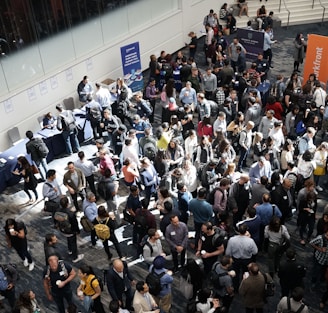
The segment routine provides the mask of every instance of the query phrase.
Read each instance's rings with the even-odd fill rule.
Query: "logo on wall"
[[[139,91],[143,89],[143,77],[141,67],[141,63],[139,45],[139,41],[131,44],[121,47],[121,55],[123,71],[124,76],[124,80],[127,86],[134,92]]]

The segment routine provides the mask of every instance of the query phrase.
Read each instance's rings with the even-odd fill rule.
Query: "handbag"
[[[35,174],[39,174],[39,171],[37,167],[33,164],[31,166],[32,173]]]
[[[325,167],[317,166],[313,172],[314,175],[317,176],[321,176],[325,175]]]
[[[179,287],[180,290],[184,297],[188,300],[192,298],[193,294],[193,285],[191,284],[191,280],[190,275],[189,273],[186,280],[184,277],[180,276]]]

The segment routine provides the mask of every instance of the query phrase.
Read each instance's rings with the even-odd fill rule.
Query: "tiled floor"
[[[17,293],[25,289],[31,288],[36,294],[46,313],[56,312],[56,308],[53,303],[49,303],[45,297],[42,285],[42,270],[44,265],[43,242],[46,233],[55,232],[60,239],[59,247],[64,257],[68,257],[65,238],[52,227],[51,219],[45,219],[42,215],[43,201],[39,199],[39,202],[29,206],[24,205],[27,199],[20,184],[7,189],[0,197],[0,225],[4,225],[4,221],[11,216],[24,221],[28,228],[28,236],[31,253],[35,261],[36,265],[33,272],[28,272],[19,259],[16,253],[7,248],[4,239],[4,230],[1,228],[0,259],[1,263],[17,263],[21,275],[17,287]],[[287,29],[275,29],[275,36],[279,43],[273,49],[274,68],[271,74],[272,78],[279,73],[289,76],[293,68],[292,51],[293,47],[292,42],[298,32],[313,33],[328,35],[328,26],[326,22],[324,25],[307,25],[291,27]],[[124,253],[129,257],[128,262],[131,271],[137,279],[144,279],[146,275],[146,268],[136,254],[135,248],[131,244],[131,225],[120,227],[116,232],[122,245]],[[103,268],[108,268],[108,263],[104,250],[89,249],[90,238],[82,231],[78,241],[80,253],[85,253],[84,261],[93,266],[99,274]],[[293,238],[292,242],[295,247],[299,259],[310,268],[312,253],[310,248],[300,246],[297,241],[295,218],[287,224]],[[184,308],[186,303],[179,290],[179,280],[176,276],[173,285],[173,302],[172,313],[179,313],[186,312]],[[313,293],[309,291],[309,270],[306,279],[306,292],[305,301],[312,307],[312,311],[318,311],[319,297],[323,290]],[[54,160],[48,166],[57,170],[57,180],[61,183],[67,161],[77,159],[76,153],[73,157]],[[273,313],[279,298],[279,286],[276,278],[277,288],[276,296],[270,300],[265,310]],[[240,298],[236,296],[230,312],[243,312]],[[319,194],[319,215],[326,203],[328,193],[325,191]],[[123,208],[127,193],[127,189],[121,184],[119,189],[121,208]],[[81,148],[88,158],[97,150],[94,145],[86,145]],[[106,288],[102,298],[108,312],[109,295]],[[265,258],[260,254],[258,261],[262,269],[266,269]],[[205,67],[202,63],[203,57],[199,51],[197,56],[198,64],[201,68]],[[5,299],[3,312],[9,312],[10,310]],[[73,290],[77,285],[78,281],[76,278],[73,283]],[[41,196],[42,183],[37,188]],[[189,250],[188,257],[194,257],[193,253]],[[66,192],[65,187],[62,192]]]

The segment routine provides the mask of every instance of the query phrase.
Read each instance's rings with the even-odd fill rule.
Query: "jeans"
[[[72,146],[72,143],[74,147],[74,151],[76,151],[76,152],[80,150],[80,146],[77,138],[76,133],[74,130],[70,131],[66,131],[66,130],[62,132],[62,135],[64,139],[66,147],[66,151],[69,155],[73,153]]]
[[[64,299],[66,300],[68,304],[71,304],[72,302],[72,297],[73,297],[71,289],[70,288],[67,290],[63,290],[59,293],[57,294],[53,293],[52,296],[57,306],[58,310],[59,313],[63,313],[67,312],[65,310]]]
[[[43,158],[43,159],[35,161],[34,161],[38,169],[42,179],[45,180],[46,178],[46,174],[48,170],[48,166],[46,160],[46,158]],[[44,171],[44,173],[41,169],[41,165],[42,167]]]
[[[71,235],[73,236],[67,237],[67,241],[68,251],[71,251],[72,253],[72,259],[74,260],[76,259],[78,255],[77,246],[77,241],[76,234]]]
[[[245,165],[249,151],[248,149],[241,148],[240,151],[240,157],[238,163],[237,170],[242,169],[243,165],[244,167]]]

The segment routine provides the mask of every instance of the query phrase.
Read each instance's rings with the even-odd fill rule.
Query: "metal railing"
[[[325,13],[326,7],[322,4],[321,0],[319,0],[319,3],[320,5],[323,9],[322,20],[321,22],[323,25]],[[312,7],[313,9],[314,4],[314,0],[313,0]]]
[[[279,0],[279,14],[281,10],[281,3],[282,1],[285,9],[288,13],[287,22],[287,27],[285,28],[288,28],[289,24],[290,16],[290,12],[286,5],[285,0]],[[314,3],[314,0],[313,1]]]

